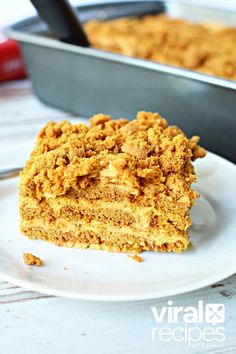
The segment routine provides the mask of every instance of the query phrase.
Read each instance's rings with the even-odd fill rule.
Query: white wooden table
[[[198,300],[202,300],[206,303],[221,303],[225,305],[226,316],[224,326],[226,339],[219,347],[203,341],[197,343],[191,348],[184,342],[171,341],[167,343],[160,341],[152,341],[152,327],[156,326],[151,310],[151,306],[156,306],[160,309],[167,304],[168,299],[122,303],[104,303],[70,300],[37,293],[16,286],[0,280],[0,354],[55,354],[84,353],[113,354],[120,353],[124,354],[133,353],[137,354],[156,353],[184,353],[236,353],[236,274],[212,286],[194,292],[171,298],[175,306],[196,306]],[[28,82],[0,85],[0,149],[4,148],[9,145],[32,139],[43,124],[48,120],[58,120],[69,116],[68,114],[52,109],[41,104],[32,93]],[[168,326],[168,322],[163,322],[162,326]],[[177,324],[183,327],[183,322]]]

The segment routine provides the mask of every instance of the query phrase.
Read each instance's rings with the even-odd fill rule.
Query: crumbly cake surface
[[[173,65],[232,80],[236,80],[236,28],[227,28],[219,24],[209,23],[201,24],[188,22],[183,20],[171,18],[165,15],[148,15],[141,18],[124,18],[108,21],[99,21],[93,20],[86,23],[85,28],[91,44],[97,48],[106,50],[126,55],[150,60],[165,64]]]
[[[168,126],[166,120],[156,113],[139,112],[132,122],[125,119],[112,120],[108,115],[98,114],[91,118],[89,127],[83,124],[73,125],[66,121],[58,123],[50,122],[39,133],[35,147],[20,177],[20,203],[21,231],[29,237],[47,240],[61,246],[102,249],[121,252],[138,252],[145,250],[180,252],[188,247],[188,229],[190,225],[189,210],[197,197],[197,193],[190,187],[196,178],[191,160],[205,156],[205,150],[197,145],[199,137],[188,139],[180,129],[175,126]]]

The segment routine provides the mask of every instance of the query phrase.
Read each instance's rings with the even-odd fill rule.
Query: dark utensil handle
[[[18,167],[20,168],[6,169],[4,170],[0,169],[0,181],[3,180],[16,177],[19,176],[20,171],[24,168],[22,167]]]
[[[31,0],[32,5],[33,4],[41,18],[47,23],[50,29],[56,37],[65,42],[77,45],[84,46],[90,46],[86,35],[80,23],[75,11],[67,0]]]

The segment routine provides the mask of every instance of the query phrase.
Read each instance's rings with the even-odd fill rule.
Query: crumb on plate
[[[188,246],[188,250],[189,248],[190,250],[194,248],[192,247],[194,247],[192,242],[189,242]]]
[[[128,257],[139,263],[140,263],[144,261],[143,258],[136,254],[131,256],[130,254]]]
[[[43,264],[42,260],[38,257],[30,253],[23,253],[23,257],[25,264],[30,265],[31,265],[39,267]]]

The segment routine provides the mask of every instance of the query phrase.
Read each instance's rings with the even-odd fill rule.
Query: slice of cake
[[[98,114],[91,118],[89,127],[83,124],[73,125],[66,121],[58,123],[49,122],[39,133],[35,147],[20,177],[20,211],[22,232],[30,238],[50,241],[60,246],[100,249],[122,252],[139,252],[145,250],[182,252],[188,245],[188,229],[191,223],[189,211],[198,195],[191,187],[191,183],[197,180],[191,160],[205,156],[205,150],[197,145],[199,137],[188,139],[181,130],[174,126],[168,126],[166,120],[156,113],[139,112],[133,122],[125,119],[112,120],[108,115]]]

